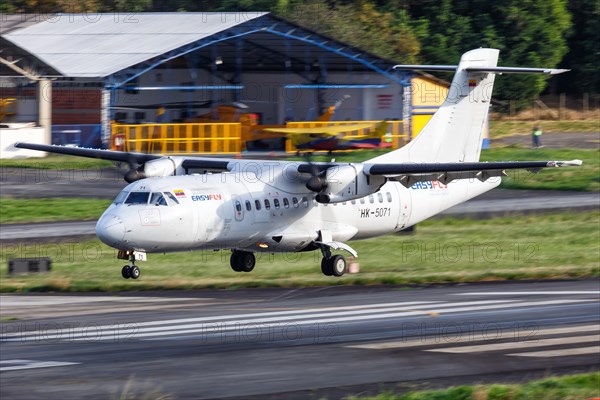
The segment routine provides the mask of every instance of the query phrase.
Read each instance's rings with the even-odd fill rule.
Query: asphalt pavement
[[[0,397],[4,399],[96,399],[119,398],[125,393],[131,398],[170,396],[174,398],[336,399],[352,394],[366,394],[388,389],[402,392],[414,388],[498,381],[521,381],[556,374],[600,369],[600,283],[597,279],[580,281],[458,285],[426,288],[386,287],[330,287],[307,289],[271,289],[76,295],[0,295],[0,310],[4,319],[15,318],[1,323]]]

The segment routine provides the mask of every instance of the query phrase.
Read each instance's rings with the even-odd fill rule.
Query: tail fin
[[[406,146],[368,161],[372,163],[417,162],[471,162],[479,160],[484,124],[488,114],[495,74],[485,71],[485,67],[493,67],[497,65],[499,50],[495,49],[476,49],[463,54],[456,70],[447,98],[440,108],[425,126],[417,137]],[[484,67],[477,71],[468,71],[468,67]]]

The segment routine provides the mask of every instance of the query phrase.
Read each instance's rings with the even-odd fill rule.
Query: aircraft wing
[[[582,165],[582,160],[573,160],[569,161],[535,161],[513,162],[476,162],[454,163],[408,163],[386,164],[372,164],[364,163],[363,172],[368,175],[375,175],[384,176],[390,180],[398,181],[407,187],[411,187],[414,183],[422,181],[439,181],[445,184],[457,179],[477,179],[484,181],[491,177],[506,176],[505,170],[518,169],[525,169],[533,173],[539,172],[542,168],[553,167],[578,166]]]
[[[14,147],[41,151],[51,153],[61,154],[101,159],[112,161],[131,162],[142,164],[148,161],[161,158],[162,156],[158,155],[126,152],[97,149],[63,146],[26,143],[15,143]]]
[[[269,132],[284,133],[290,135],[299,135],[320,134],[325,135],[334,136],[340,133],[349,132],[373,127],[373,124],[354,124],[348,125],[325,126],[313,128],[266,128],[262,130]]]
[[[126,162],[130,164],[135,163],[142,165],[149,161],[165,158],[163,155],[126,152],[98,149],[84,148],[64,146],[23,143],[16,143],[14,147],[42,151],[52,153],[70,155],[114,161]],[[189,157],[181,156],[186,159],[182,163],[182,167],[186,169],[201,169],[220,170],[225,171],[229,170],[228,165],[231,160],[203,157]]]

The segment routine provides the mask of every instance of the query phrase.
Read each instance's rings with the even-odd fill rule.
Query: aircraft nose
[[[96,234],[102,242],[112,247],[116,247],[123,241],[125,233],[125,227],[122,220],[118,216],[111,214],[103,215],[96,224]]]

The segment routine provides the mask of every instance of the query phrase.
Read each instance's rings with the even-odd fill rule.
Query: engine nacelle
[[[178,164],[177,160],[169,157],[166,157],[148,161],[144,164],[144,170],[143,170],[145,177],[164,177],[174,175],[177,170]]]
[[[321,203],[336,203],[360,198],[376,192],[385,184],[386,178],[382,176],[370,176],[363,173],[363,164],[348,164],[329,168],[326,172],[326,187],[316,196],[316,200]]]

